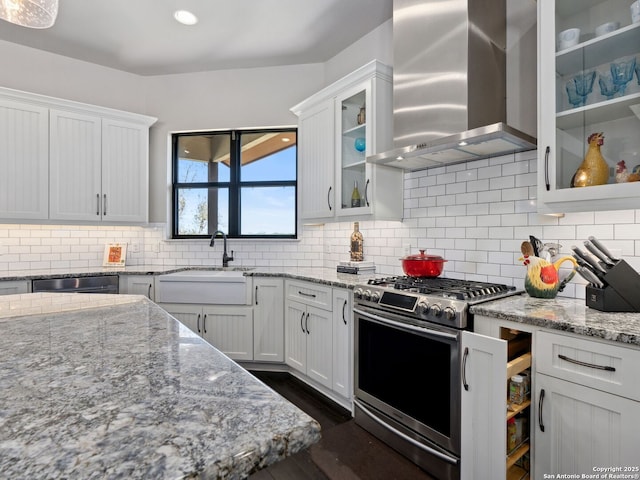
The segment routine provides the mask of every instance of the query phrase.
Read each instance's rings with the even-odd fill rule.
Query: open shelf
[[[513,465],[507,469],[507,473],[506,480],[525,480],[529,478],[529,472],[517,465]]]
[[[507,363],[507,379],[511,378],[511,376],[516,375],[531,367],[532,357],[530,351],[524,354]]]
[[[511,404],[507,398],[507,406],[508,404],[507,410],[506,421],[514,417],[518,414],[522,412],[532,404],[530,399],[525,400],[522,404]]]
[[[507,456],[507,469],[511,468],[520,458],[530,450],[530,447],[528,439],[522,443],[511,452]]]

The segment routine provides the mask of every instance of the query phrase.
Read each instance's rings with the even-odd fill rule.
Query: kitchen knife
[[[575,246],[571,246],[572,251],[580,258],[589,264],[592,268],[592,269],[599,278],[603,278],[601,277],[608,272],[597,262],[597,260],[587,253],[584,252]]]
[[[582,266],[577,266],[576,270],[584,279],[592,285],[599,288],[604,288],[604,283],[599,279],[597,277],[592,271],[587,268]]]
[[[615,264],[605,255],[600,250],[596,248],[594,244],[588,240],[584,241],[584,245],[587,249],[590,252],[600,260],[605,268],[612,268]]]
[[[620,259],[613,256],[610,252],[599,240],[592,236],[588,236],[588,240],[592,242],[592,244],[608,257],[614,263],[619,261]]]

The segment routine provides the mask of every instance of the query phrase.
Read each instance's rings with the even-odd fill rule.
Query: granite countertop
[[[520,323],[532,325],[636,346],[640,346],[640,313],[603,312],[587,307],[583,299],[577,299],[558,297],[554,299],[541,299],[522,294],[475,305],[470,308],[472,313]]]
[[[88,294],[40,293],[0,297],[0,387],[0,468],[3,478],[62,478],[71,479],[112,478],[143,479],[222,478],[237,479],[305,448],[319,440],[320,428],[317,422],[262,383],[143,296]]]
[[[141,265],[121,268],[92,267],[61,269],[25,270],[0,273],[0,281],[12,281],[99,275],[159,275],[188,270],[222,270],[243,271],[246,276],[275,276],[302,280],[344,288],[352,288],[359,283],[365,283],[372,276],[337,273],[335,268],[264,267],[260,266],[245,267],[185,266],[163,266]]]

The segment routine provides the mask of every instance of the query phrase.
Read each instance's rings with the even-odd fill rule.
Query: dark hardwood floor
[[[356,424],[348,411],[327,399],[288,373],[264,372],[253,371],[252,373],[270,387],[318,421],[322,429],[322,440],[308,448],[250,476],[250,480],[412,480],[432,480],[434,479],[408,460]]]

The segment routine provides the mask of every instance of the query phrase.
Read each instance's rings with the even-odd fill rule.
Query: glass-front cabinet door
[[[338,214],[347,215],[366,214],[370,213],[371,198],[369,170],[365,160],[375,149],[371,126],[372,122],[367,122],[367,109],[372,105],[370,81],[348,89],[336,98],[336,126],[337,132],[336,153],[338,169],[337,173],[337,192],[336,205]]]
[[[538,166],[538,210],[542,213],[560,213],[570,211],[610,210],[640,207],[640,20],[630,7],[631,1],[609,0],[554,0],[538,2],[538,102]]]

